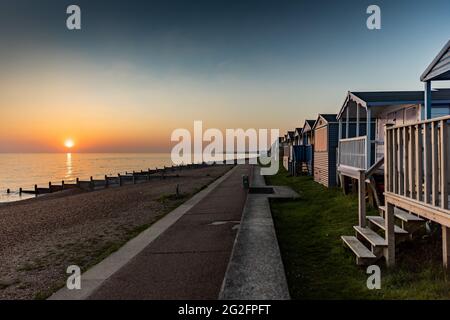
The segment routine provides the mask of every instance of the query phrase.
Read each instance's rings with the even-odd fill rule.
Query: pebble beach
[[[195,169],[180,171],[179,176],[120,187],[88,192],[79,190],[70,190],[32,199],[0,205],[0,299],[44,299],[66,283],[66,268],[73,264],[78,265],[84,271],[101,260],[157,220],[229,170],[233,166],[221,165]],[[181,195],[174,196],[178,184]]]

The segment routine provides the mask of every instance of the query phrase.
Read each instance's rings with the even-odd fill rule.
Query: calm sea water
[[[13,154],[0,154],[0,202],[14,201],[31,197],[23,193],[21,198],[18,191],[21,186],[24,189],[34,189],[34,183],[44,187],[48,186],[48,182],[60,184],[63,179],[66,182],[74,182],[78,176],[82,180],[87,180],[92,176],[95,178],[102,178],[106,175],[116,175],[127,171],[153,169],[156,167],[171,166],[172,164],[169,153],[140,153],[136,154],[126,153],[105,153],[101,154],[85,153]],[[12,191],[9,195],[5,192],[8,188]]]
[[[34,189],[35,184],[43,187],[47,187],[49,181],[56,184],[61,184],[62,179],[68,183],[76,181],[77,176],[81,180],[87,180],[92,176],[95,178],[102,178],[106,175],[116,176],[119,173],[123,174],[126,172],[143,170],[158,168],[165,166],[171,166],[172,162],[170,158],[170,153],[103,153],[99,154],[89,153],[56,153],[16,154],[0,153],[0,202],[4,202],[15,201],[32,197],[33,195],[22,194],[22,196],[19,195],[19,188],[28,189]],[[237,157],[238,158],[245,157],[245,155],[227,155],[227,158]],[[10,194],[5,193],[8,188],[11,190]]]

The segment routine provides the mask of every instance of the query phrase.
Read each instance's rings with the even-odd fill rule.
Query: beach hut
[[[313,145],[313,131],[312,129],[316,120],[305,120],[302,130],[302,145]]]
[[[366,170],[383,157],[384,151],[384,127],[418,122],[423,116],[424,110],[422,107],[424,103],[424,93],[421,91],[386,91],[364,92],[349,92],[337,116],[338,121],[341,128],[339,140],[343,147],[339,149],[341,158],[339,163],[343,165]],[[438,90],[433,92],[435,99],[432,111],[432,118],[444,114],[448,114],[448,103],[450,95],[449,90]],[[357,146],[365,152],[360,154],[354,152]],[[349,149],[349,154],[346,154],[344,149]]]
[[[294,135],[294,131],[288,131],[287,134],[287,149],[288,155],[286,160],[287,162],[287,168],[288,172],[292,175],[293,171],[293,155]]]
[[[446,81],[450,80],[450,39],[446,44],[423,73],[419,79],[424,83],[424,107],[423,118],[424,120],[433,118],[433,109],[437,110],[434,115],[435,117],[437,112],[444,112],[444,114],[450,114],[447,104],[447,111],[445,106],[440,108],[435,109],[434,104],[435,98],[437,98],[438,94],[432,91],[432,81]]]
[[[294,134],[293,136],[293,131],[289,131],[284,135],[283,144],[283,157],[282,159],[284,168],[289,172],[290,172],[291,152],[291,147],[293,140]]]
[[[296,129],[296,134],[298,134],[298,144],[294,148],[294,154],[295,168],[295,175],[302,174],[313,175],[313,140],[312,138],[313,134],[312,127],[314,126],[315,120],[305,120],[303,127]]]
[[[284,136],[281,137],[279,137],[278,140],[279,158],[279,159],[283,159],[284,153]]]
[[[303,161],[303,156],[302,152],[303,150],[303,146],[301,145],[302,141],[302,128],[296,128],[294,131],[293,145],[292,143],[291,148],[292,161],[291,168],[291,175],[296,176],[297,176],[301,167],[302,159]]]
[[[322,184],[327,187],[336,186],[336,150],[338,143],[338,131],[339,127],[336,118],[336,114],[320,114],[312,127],[314,143],[314,161],[313,165],[314,179],[317,182]]]
[[[383,166],[384,160],[384,144],[385,126],[394,126],[417,123],[424,115],[424,93],[420,91],[377,91],[373,92],[348,92],[346,99],[337,117],[340,129],[338,149],[337,170],[341,184],[346,191],[352,179],[369,181],[370,199],[374,200],[373,204],[379,206],[382,201],[384,174]],[[446,90],[438,90],[434,92],[434,99],[432,111],[432,116],[435,117],[448,112],[448,103],[450,99],[450,92]]]
[[[288,131],[287,134],[287,140],[289,144],[293,144],[294,140],[294,131]]]
[[[425,84],[425,90],[417,95],[415,102],[411,99],[416,93],[407,93],[407,100],[411,103],[412,111],[405,108],[399,109],[401,117],[387,118],[385,123],[383,140],[384,146],[384,206],[380,206],[380,216],[366,216],[365,207],[364,179],[359,179],[359,224],[354,227],[356,236],[343,236],[342,239],[356,255],[358,264],[372,264],[377,260],[384,257],[388,266],[395,265],[396,244],[411,238],[413,233],[428,219],[442,226],[442,252],[444,266],[448,268],[450,263],[450,200],[449,196],[450,168],[450,97],[448,89],[431,90],[431,81],[450,80],[450,42],[448,42],[420,78]],[[366,167],[359,171],[362,178],[368,174],[369,160],[365,159]],[[368,112],[367,131],[370,137],[371,113]],[[367,137],[368,144],[373,144],[372,139]],[[374,153],[365,153],[371,157]],[[360,161],[362,167],[365,161]]]
[[[378,206],[382,203],[382,186],[384,175],[383,166],[384,152],[384,126],[415,122],[420,120],[420,105],[423,101],[423,93],[419,91],[401,91],[353,92],[349,91],[337,117],[340,130],[338,147],[337,168],[340,183],[346,193],[351,186],[366,184],[366,180],[370,182],[368,188],[372,204]]]
[[[282,143],[279,147],[283,150],[280,152],[280,158],[282,161],[283,166],[287,171],[288,167],[288,162],[289,152],[288,147],[287,134],[285,134],[282,138]]]
[[[302,128],[296,128],[294,131],[294,141],[293,145],[301,145],[302,132]]]

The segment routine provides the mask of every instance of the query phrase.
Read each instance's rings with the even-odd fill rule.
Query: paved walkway
[[[149,245],[109,278],[87,298],[92,299],[217,299],[219,294],[233,247],[237,231],[236,227],[240,221],[247,194],[246,190],[242,186],[242,174],[250,174],[251,167],[247,165],[240,165],[222,182],[203,199],[188,211]]]

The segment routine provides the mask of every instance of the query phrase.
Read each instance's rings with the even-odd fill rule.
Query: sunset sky
[[[337,113],[348,90],[422,90],[419,76],[450,37],[450,1],[442,1],[264,1],[198,0],[124,1],[0,0],[0,152],[43,152],[64,151],[64,140],[72,138],[78,152],[157,152],[170,150],[170,133],[177,128],[192,128],[193,120],[203,120],[205,127],[228,128],[279,128],[282,132],[300,126],[305,118],[316,118],[317,113]],[[66,30],[66,6],[77,3],[82,9],[82,31]],[[366,7],[371,4],[379,4],[382,15],[382,29],[374,32],[366,28]]]

